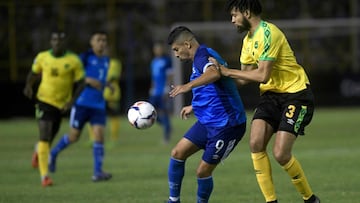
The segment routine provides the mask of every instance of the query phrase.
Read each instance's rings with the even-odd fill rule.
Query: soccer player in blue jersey
[[[184,175],[185,161],[193,154],[200,150],[204,150],[201,160],[196,172],[198,185],[197,194],[197,203],[207,203],[210,197],[213,187],[213,182],[212,173],[218,164],[228,156],[244,135],[246,128],[246,116],[241,98],[233,80],[227,77],[222,77],[218,69],[213,63],[209,61],[209,57],[213,57],[225,64],[227,63],[212,49],[204,45],[200,45],[192,31],[183,26],[179,26],[171,31],[168,38],[168,43],[175,54],[180,60],[188,60],[192,61],[192,72],[189,83],[173,86],[168,96],[173,97],[179,94],[185,93],[191,91],[193,95],[191,105],[183,107],[180,114],[183,119],[187,119],[189,115],[193,112],[198,119],[172,150],[168,171],[169,195],[168,203],[179,203],[182,180]]]
[[[90,41],[91,49],[80,55],[86,72],[86,80],[87,85],[81,93],[71,110],[70,123],[70,129],[69,133],[64,135],[58,142],[56,146],[52,148],[50,155],[49,171],[55,172],[56,160],[59,153],[73,143],[77,141],[86,122],[90,122],[91,127],[95,137],[93,145],[94,171],[92,178],[94,182],[107,180],[111,178],[112,175],[103,171],[102,168],[104,156],[104,138],[106,118],[106,103],[103,96],[103,91],[106,84],[106,81],[110,58],[104,54],[107,44],[107,34],[101,31],[97,31],[92,34]]]
[[[158,114],[157,119],[158,123],[163,127],[163,139],[164,143],[168,143],[170,141],[171,133],[171,124],[169,116],[168,107],[166,104],[166,101],[168,90],[166,86],[170,81],[172,73],[172,67],[171,60],[169,56],[165,54],[164,45],[160,42],[156,42],[153,46],[153,51],[154,57],[151,63],[151,78],[152,84],[151,82],[150,96],[149,100],[155,107]]]

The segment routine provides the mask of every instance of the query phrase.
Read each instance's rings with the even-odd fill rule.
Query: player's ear
[[[184,40],[184,44],[186,48],[190,49],[191,47],[191,42],[186,40],[185,42]]]
[[[249,19],[251,18],[251,13],[249,9],[246,9],[243,13],[244,16]]]

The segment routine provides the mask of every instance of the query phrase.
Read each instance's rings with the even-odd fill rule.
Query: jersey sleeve
[[[42,71],[42,65],[41,67],[42,62],[42,58],[43,58],[41,53],[39,53],[35,58],[32,65],[32,72],[36,74],[40,74]]]
[[[195,68],[197,68],[203,74],[208,66],[214,64],[207,59],[211,56],[210,55],[206,48],[201,48],[198,52],[194,58],[194,62]]]
[[[85,73],[84,69],[83,64],[79,57],[75,56],[74,57],[75,59],[74,74],[75,72],[74,76],[74,80],[77,81],[78,81],[84,78],[85,77]]]
[[[271,30],[269,26],[267,25],[265,26],[264,27],[264,39],[263,43],[261,47],[263,49],[260,55],[259,60],[262,61],[272,61],[276,60],[277,57],[280,50],[281,44],[281,33],[279,30],[275,29]]]

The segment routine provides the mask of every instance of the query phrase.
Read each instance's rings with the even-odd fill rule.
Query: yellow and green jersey
[[[106,101],[112,101],[110,102],[119,101],[121,96],[121,90],[119,84],[122,69],[122,65],[120,60],[113,58],[110,59],[109,69],[107,75],[107,81],[111,81],[111,84],[114,89],[112,92],[109,87],[105,87],[104,93],[104,97]]]
[[[294,93],[306,89],[306,85],[310,83],[308,78],[302,66],[298,64],[291,48],[285,36],[279,28],[269,22],[261,21],[253,36],[246,35],[243,41],[243,45],[240,58],[240,63],[248,65],[254,65],[258,66],[259,61],[273,61],[273,65],[270,77],[266,84],[262,83],[260,85],[260,90],[261,94],[268,91],[279,93]]]
[[[62,56],[56,57],[52,54],[52,50],[48,50],[39,53],[36,57],[33,63],[32,68],[33,73],[41,74],[41,82],[38,89],[37,94],[37,100],[47,103],[56,107],[60,109],[70,100],[72,96],[73,86],[74,83],[84,78],[85,74],[82,63],[77,55],[73,53],[68,51]]]

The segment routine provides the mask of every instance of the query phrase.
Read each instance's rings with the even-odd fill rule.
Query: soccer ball
[[[128,113],[128,119],[131,125],[138,129],[146,129],[152,126],[155,122],[157,117],[157,113],[154,107],[151,103],[144,101],[139,101],[137,102],[136,102],[129,108]]]

